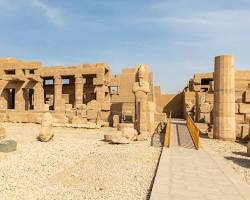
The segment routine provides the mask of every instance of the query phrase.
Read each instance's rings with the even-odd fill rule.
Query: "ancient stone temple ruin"
[[[156,110],[156,96],[154,91],[153,76],[147,65],[139,65],[132,68],[127,68],[119,75],[112,75],[109,66],[103,63],[91,64],[83,64],[65,67],[63,66],[42,66],[41,62],[22,61],[11,58],[2,58],[0,61],[0,81],[1,89],[0,108],[1,120],[5,122],[23,122],[40,123],[43,113],[50,112],[53,116],[55,125],[60,126],[68,126],[83,127],[88,125],[109,126],[116,126],[120,123],[132,123],[139,132],[144,132],[153,133],[155,126],[155,119],[158,121],[164,120],[165,115],[160,109]],[[160,91],[157,96],[162,97]]]
[[[250,101],[250,71],[238,71],[232,56],[216,56],[214,63],[214,72],[195,74],[183,91],[176,94],[162,94],[160,87],[154,84],[153,75],[148,65],[142,64],[126,68],[119,74],[112,74],[109,66],[103,63],[91,64],[82,64],[71,66],[43,66],[40,62],[22,61],[12,58],[0,58],[0,109],[1,121],[7,122],[40,123],[44,113],[49,112],[53,117],[55,126],[95,128],[105,126],[121,127],[125,125],[136,129],[138,133],[152,135],[161,121],[166,123],[166,116],[171,113],[173,118],[184,118],[187,114],[192,117],[202,132],[206,133],[212,138],[235,141],[236,138],[249,141]]]

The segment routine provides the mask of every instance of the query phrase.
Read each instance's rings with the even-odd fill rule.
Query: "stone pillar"
[[[25,104],[25,110],[29,110],[30,108],[29,95],[29,89],[28,88],[24,88],[23,90],[24,94]]]
[[[101,103],[105,101],[105,86],[103,85],[101,86],[96,86],[95,90],[96,94],[96,98],[97,102],[100,102]]]
[[[39,80],[41,81],[38,81],[34,87],[34,110],[38,111],[42,111],[45,110],[44,95],[43,80]]]
[[[234,61],[234,57],[225,55],[215,57],[214,85],[214,129],[213,133],[215,138],[224,140],[235,141],[236,137],[235,128],[235,76]]]
[[[83,104],[83,90],[85,82],[85,79],[82,78],[82,75],[76,75],[75,78],[75,108],[78,105]]]
[[[57,111],[61,111],[62,109],[62,80],[60,76],[55,76],[54,79],[54,110]]]
[[[15,110],[18,111],[25,111],[25,103],[24,92],[22,87],[19,87],[15,88]]]

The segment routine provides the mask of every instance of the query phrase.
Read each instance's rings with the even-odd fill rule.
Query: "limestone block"
[[[134,128],[134,124],[132,123],[119,123],[117,128],[118,130],[119,131],[120,131],[126,128]]]
[[[250,104],[248,104],[240,103],[239,106],[239,113],[245,114],[250,113]]]
[[[118,125],[120,121],[120,119],[119,115],[114,115],[113,118],[113,124],[112,122],[113,126],[113,127],[117,128]]]
[[[91,120],[96,120],[99,112],[98,110],[87,110],[87,118]]]
[[[75,115],[76,117],[76,111],[74,110],[69,110],[71,111],[66,111],[65,114],[68,119],[68,122],[71,123],[72,123],[72,120]]]
[[[201,85],[193,85],[193,91],[198,92],[201,90]]]
[[[104,134],[104,141],[109,142],[110,142],[115,138],[121,138],[122,137],[122,133],[119,131],[115,132],[106,134]]]
[[[205,101],[211,104],[215,103],[214,102],[214,94],[210,93],[207,93],[206,91],[205,96]]]
[[[245,122],[246,122],[250,123],[250,112],[249,114],[245,114]]]
[[[162,122],[160,121],[166,122],[167,118],[167,117],[166,113],[155,113],[154,116],[156,122]]]
[[[50,105],[51,104],[44,104],[44,111],[49,111]]]
[[[100,103],[99,103],[95,100],[90,101],[87,105],[87,110],[101,110],[101,107]]]
[[[72,108],[72,104],[65,104],[65,109],[66,111],[71,110],[72,110],[73,106]]]
[[[7,114],[9,115],[8,116],[9,122],[18,123],[23,123],[21,122],[26,123],[27,123],[29,122],[27,116],[27,114],[20,112],[11,112]]]
[[[76,110],[76,116],[83,117],[87,117],[87,111],[85,110]]]
[[[136,137],[138,134],[137,130],[133,128],[125,128],[121,130],[122,134],[122,136],[132,141],[133,141],[137,138]]]
[[[246,92],[245,90],[244,99],[245,104],[246,103],[250,103],[250,92],[248,89]]]
[[[112,139],[110,143],[113,144],[129,144],[130,142],[130,140],[124,137],[119,137],[121,138],[116,138]]]
[[[69,119],[66,117],[65,113],[54,113],[52,114],[53,118],[53,122],[56,123],[60,123],[65,124],[69,123]]]
[[[5,140],[1,142],[0,143],[0,152],[6,152],[4,153],[16,151],[17,143],[16,141],[12,140]]]
[[[85,104],[77,104],[76,107],[77,110],[86,110],[87,109],[87,105]],[[90,102],[89,109],[94,106],[92,105],[95,103],[96,102],[92,102],[92,104]]]
[[[72,124],[86,124],[87,122],[87,118],[84,118],[80,116],[73,116],[72,120]]]
[[[190,102],[192,101],[187,101],[185,104],[186,111],[189,112],[193,111],[194,109],[194,103]]]
[[[245,115],[243,114],[235,114],[236,122],[237,124],[241,124],[244,123],[245,119]]]
[[[210,113],[212,109],[210,108],[212,107],[211,104],[207,103],[204,103],[200,104],[200,105],[199,109],[200,107],[200,112],[205,113]]]
[[[244,139],[248,139],[249,135],[249,124],[236,124],[236,137],[237,137],[244,140]]]

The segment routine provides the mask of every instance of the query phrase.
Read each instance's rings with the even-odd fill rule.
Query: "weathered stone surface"
[[[119,131],[117,131],[117,132],[105,134],[104,137],[104,141],[109,142],[110,142],[114,139],[118,139],[122,137],[122,133]]]
[[[189,112],[193,111],[194,107],[194,103],[190,102],[192,101],[187,101],[185,104],[186,111]]]
[[[137,139],[136,138],[136,137],[138,134],[137,130],[133,128],[125,128],[121,130],[122,134],[122,136],[132,141]]]
[[[11,152],[16,151],[17,143],[16,141],[12,140],[5,140],[1,142],[0,143],[0,152],[4,152],[8,153],[6,152]]]
[[[239,112],[243,114],[245,114],[250,113],[250,104],[240,103],[239,106]]]
[[[124,137],[119,137],[121,138],[113,138],[110,143],[113,144],[129,144],[130,142],[130,140]]]
[[[210,113],[212,109],[212,108],[211,104],[207,103],[204,103],[200,104],[200,105],[199,109],[200,107],[200,112],[205,113]]]
[[[45,113],[42,118],[42,125],[41,125],[42,127],[38,137],[38,141],[39,140],[42,142],[47,142],[53,138],[54,134],[52,129],[53,119],[52,115],[49,113]]]

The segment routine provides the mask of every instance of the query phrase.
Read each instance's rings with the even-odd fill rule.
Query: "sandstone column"
[[[34,110],[39,111],[43,111],[45,109],[44,98],[43,80],[39,80],[41,81],[38,81],[34,87]]]
[[[62,109],[62,81],[61,76],[55,76],[54,79],[54,110],[57,111],[61,111]]]
[[[83,104],[83,87],[84,89],[85,80],[83,79],[81,74],[79,75],[75,75],[75,106],[81,104]]]
[[[234,57],[226,55],[222,55],[224,56],[219,56],[215,57],[214,85],[214,129],[213,133],[215,138],[225,140],[235,141],[236,137],[235,128],[235,76],[234,61]]]

